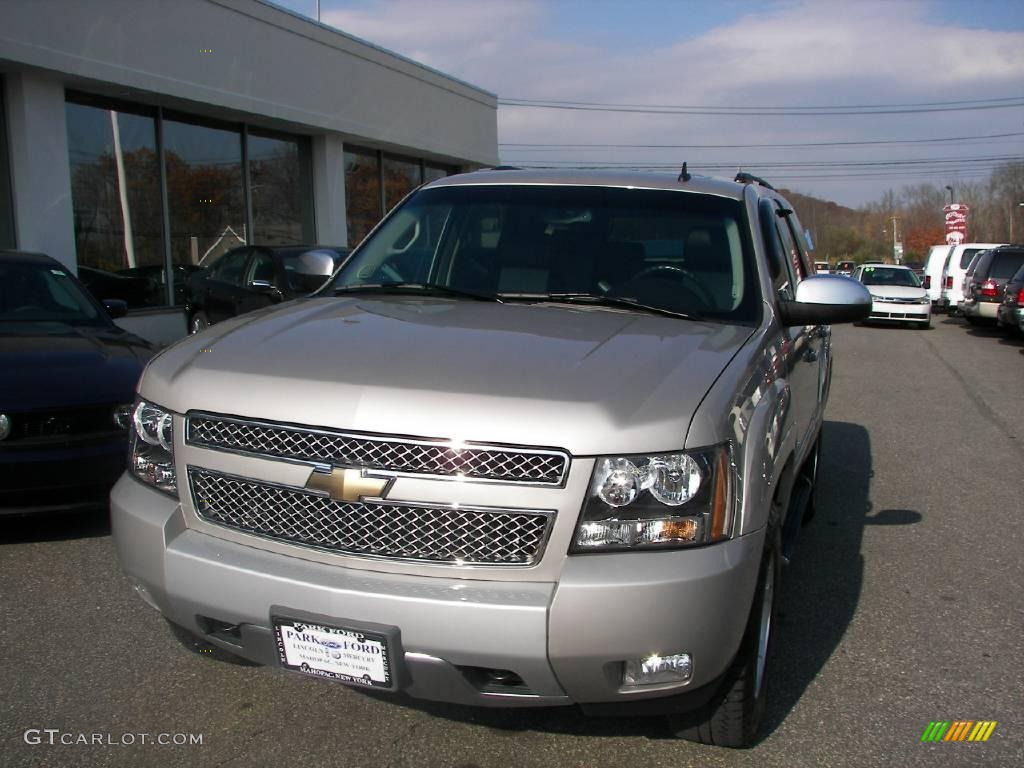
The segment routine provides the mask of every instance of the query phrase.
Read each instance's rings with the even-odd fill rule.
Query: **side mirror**
[[[110,318],[115,319],[127,316],[128,309],[126,301],[119,299],[115,299],[107,298],[101,302]]]
[[[870,294],[864,285],[852,278],[836,275],[820,275],[806,278],[797,287],[795,300],[780,303],[780,314],[783,324],[787,326],[816,325],[855,322],[866,320],[871,312],[872,302]]]

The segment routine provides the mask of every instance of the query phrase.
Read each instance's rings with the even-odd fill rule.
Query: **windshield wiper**
[[[390,283],[364,284],[357,284],[339,287],[334,289],[334,296],[350,293],[408,293],[424,295],[434,295],[461,298],[467,298],[482,301],[503,303],[500,297],[492,294],[483,294],[442,285],[414,282],[392,282]]]
[[[699,315],[675,311],[642,303],[630,298],[586,293],[499,293],[499,298],[507,300],[545,301],[586,304],[624,308],[637,310],[694,321],[703,320]]]

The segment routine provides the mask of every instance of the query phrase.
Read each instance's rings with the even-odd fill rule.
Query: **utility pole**
[[[902,260],[903,250],[902,245],[899,241],[898,236],[898,225],[899,217],[895,215],[891,216],[893,236],[893,256],[895,264],[901,264]]]

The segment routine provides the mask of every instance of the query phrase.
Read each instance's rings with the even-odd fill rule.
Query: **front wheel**
[[[766,710],[766,673],[776,619],[777,591],[781,577],[781,537],[778,525],[773,523],[768,529],[754,600],[740,649],[727,674],[718,694],[700,712],[679,716],[669,716],[669,726],[677,737],[706,744],[734,748],[744,748],[753,745],[763,722]]]

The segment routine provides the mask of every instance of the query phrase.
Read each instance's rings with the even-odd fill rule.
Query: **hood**
[[[168,349],[150,365],[142,385],[143,396],[174,411],[202,410],[253,418],[386,434],[563,448],[575,454],[677,450],[682,447],[691,415],[717,377],[752,332],[749,328],[590,307],[486,303],[417,297],[347,297],[301,300],[215,326]]]
[[[864,285],[872,295],[889,298],[914,299],[922,298],[926,296],[926,290],[922,287],[902,286],[880,285]]]
[[[145,363],[153,353],[153,347],[147,342],[113,325],[94,326],[47,322],[17,323],[4,321],[0,327],[0,411],[10,412],[100,404],[130,403]]]

